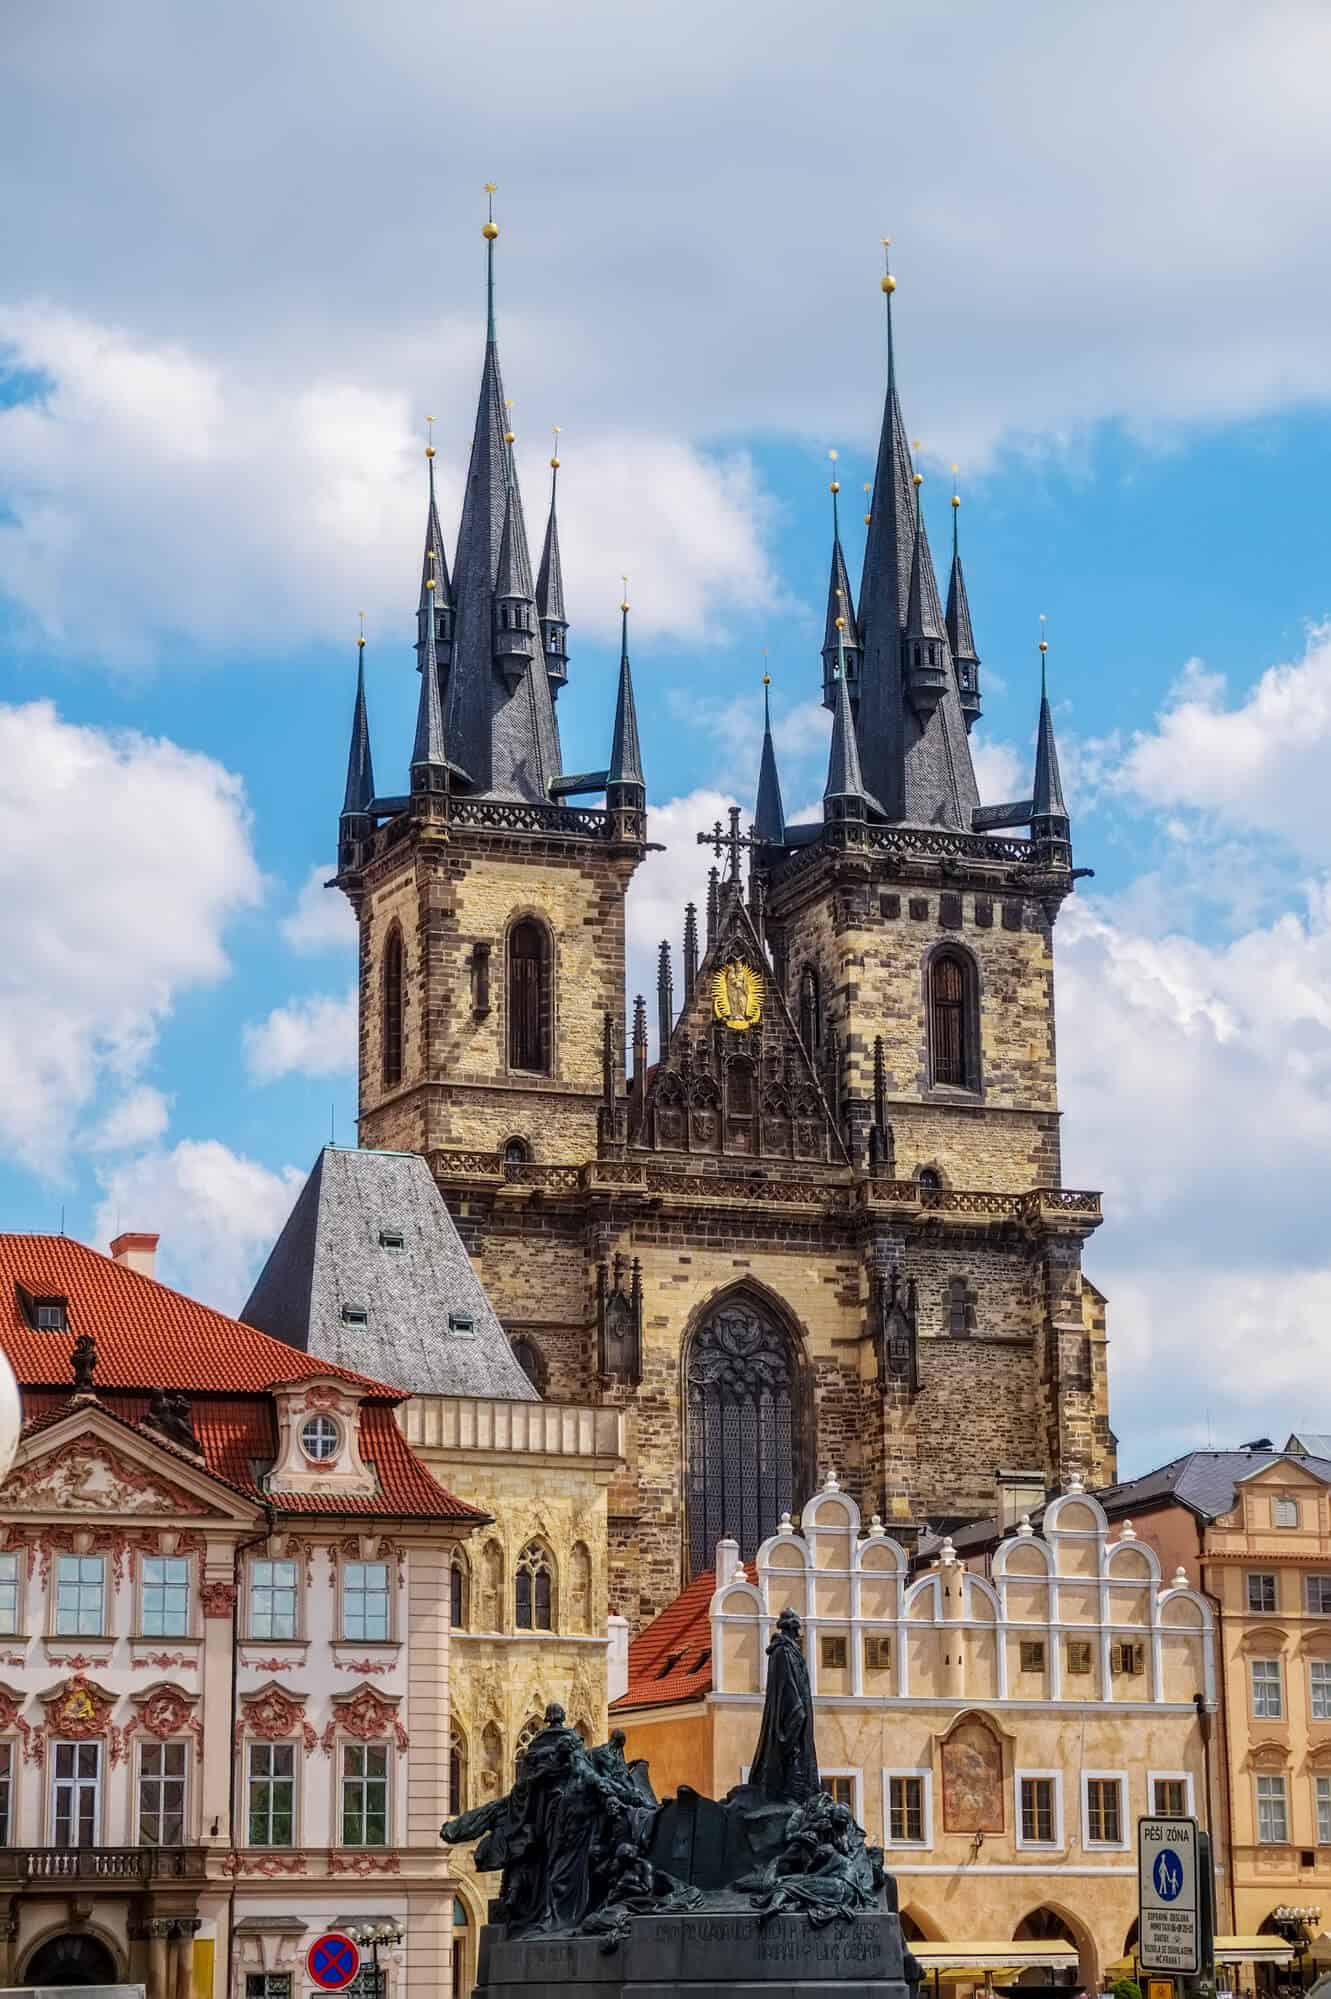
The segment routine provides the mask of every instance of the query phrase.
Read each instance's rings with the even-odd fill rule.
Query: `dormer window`
[[[362,1305],[344,1304],[341,1309],[341,1317],[343,1325],[358,1327],[366,1327],[368,1323],[368,1308]]]
[[[301,1432],[301,1444],[306,1456],[315,1462],[324,1463],[332,1459],[339,1450],[341,1438],[340,1427],[333,1418],[322,1414],[312,1418],[305,1423]]]
[[[405,1235],[400,1229],[386,1228],[380,1230],[378,1240],[381,1247],[388,1250],[397,1251],[403,1250],[405,1246]]]
[[[63,1333],[69,1330],[67,1297],[62,1294],[48,1293],[34,1293],[21,1283],[16,1283],[16,1292],[26,1323],[35,1330]]]
[[[475,1321],[471,1313],[450,1311],[448,1318],[448,1329],[451,1335],[467,1338],[473,1337],[475,1332]]]

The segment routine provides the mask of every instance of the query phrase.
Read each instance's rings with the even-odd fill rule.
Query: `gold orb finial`
[[[435,450],[433,446],[433,426],[434,420],[433,416],[427,415],[425,419],[427,430],[427,441],[425,449],[425,455],[427,459],[432,459],[435,455]]]
[[[880,281],[881,289],[884,293],[890,296],[896,289],[896,280],[890,269],[890,248],[892,239],[888,236],[884,236],[881,240],[884,251],[884,275]]]
[[[846,626],[846,619],[842,616],[838,616],[835,622],[835,628],[840,632],[845,630]]]
[[[1046,622],[1046,614],[1040,614],[1040,636],[1038,649],[1042,655],[1047,654],[1048,649],[1048,645],[1044,635],[1044,629]]]
[[[625,573],[621,578],[623,589],[623,596],[620,607],[622,613],[627,614],[631,607],[629,600],[628,578]]]
[[[482,236],[488,241],[493,241],[497,239],[500,232],[498,226],[491,219],[482,225]]]
[[[916,470],[912,476],[914,487],[919,488],[923,483],[923,474]]]
[[[504,440],[506,444],[511,445],[515,442],[515,433],[512,429],[508,429],[504,434]]]
[[[499,230],[493,219],[493,196],[497,189],[496,184],[488,182],[483,186],[488,198],[488,214],[487,219],[482,228],[483,237],[489,242],[493,242],[499,235]]]
[[[882,292],[889,295],[893,293],[897,287],[897,280],[893,274],[886,272],[880,281],[880,287]]]
[[[549,461],[551,469],[558,470],[561,462],[558,453],[558,441],[561,431],[561,427],[557,425],[552,425],[552,434],[555,441],[554,451]]]
[[[359,649],[363,649],[366,643],[364,633],[364,623],[365,615],[363,610],[358,612],[359,628],[359,633],[357,643]]]
[[[864,482],[863,490],[866,497],[866,510],[863,517],[865,526],[871,525],[871,517],[870,505],[872,490],[872,482]]]
[[[771,682],[771,675],[765,672],[762,678],[762,683],[765,688],[770,686]]]

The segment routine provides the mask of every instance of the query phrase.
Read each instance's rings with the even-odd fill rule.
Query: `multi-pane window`
[[[293,1639],[297,1634],[297,1565],[294,1561],[255,1560],[250,1567],[250,1598],[248,1635],[252,1638]]]
[[[189,1563],[186,1558],[144,1557],[142,1573],[142,1632],[144,1636],[178,1637],[187,1635],[189,1630]]]
[[[178,1846],[184,1844],[185,1796],[187,1744],[178,1741],[143,1743],[140,1749],[139,1780],[139,1837],[141,1845]]]
[[[262,1972],[247,1974],[245,1982],[245,1999],[291,1999],[292,1975],[285,1973]]]
[[[526,1547],[519,1559],[515,1577],[515,1623],[518,1630],[552,1630],[552,1580],[549,1558],[542,1546],[534,1541]]]
[[[1275,1574],[1270,1573],[1248,1573],[1247,1578],[1247,1605],[1249,1612],[1274,1612],[1277,1608],[1277,1586]]]
[[[543,1073],[548,1067],[547,1030],[549,973],[549,954],[546,934],[540,925],[529,919],[516,924],[510,934],[508,950],[508,1058],[510,1068]]]
[[[53,1834],[55,1845],[65,1847],[94,1845],[98,1836],[101,1769],[101,1744],[97,1742],[63,1742],[55,1744],[53,1764]]]
[[[349,1640],[387,1641],[390,1636],[389,1565],[383,1562],[347,1562],[343,1572],[342,1638]]]
[[[56,1561],[56,1611],[55,1632],[60,1635],[100,1635],[103,1630],[105,1590],[105,1562],[101,1556],[61,1555]]]
[[[1316,1615],[1331,1615],[1331,1574],[1320,1573],[1307,1575],[1305,1579],[1305,1600],[1308,1613]]]
[[[971,1075],[971,1027],[968,1004],[970,983],[966,967],[956,955],[946,952],[936,956],[929,973],[931,1064],[933,1084],[975,1088],[974,1079]]]
[[[1280,1719],[1283,1713],[1282,1667],[1279,1659],[1255,1659],[1250,1662],[1253,1717],[1260,1719]]]
[[[820,1638],[820,1665],[829,1670],[843,1670],[847,1664],[847,1640],[844,1636],[832,1634],[822,1634]]]
[[[1045,1646],[1043,1640],[1022,1639],[1019,1643],[1019,1654],[1020,1670],[1024,1673],[1042,1673],[1045,1669]]]
[[[388,1845],[388,1750],[385,1744],[344,1744],[342,1754],[341,1844],[350,1847],[382,1847]]]
[[[1300,1520],[1299,1503],[1297,1499],[1286,1497],[1278,1497],[1273,1500],[1272,1507],[1273,1525],[1278,1528],[1298,1528]]]
[[[1331,1660],[1313,1660],[1310,1664],[1310,1711],[1312,1720],[1331,1720]]]
[[[924,1780],[918,1776],[903,1775],[889,1777],[889,1811],[892,1843],[897,1844],[911,1843],[922,1844],[924,1840]]]
[[[290,1848],[294,1844],[295,1748],[289,1743],[250,1743],[249,1749],[248,1795],[247,1802],[249,1845]]]
[[[1144,1647],[1138,1642],[1121,1642],[1111,1645],[1110,1656],[1111,1673],[1132,1676],[1140,1676],[1144,1669]]]
[[[1257,1825],[1258,1842],[1265,1844],[1284,1844],[1288,1837],[1288,1817],[1285,1779],[1283,1775],[1258,1775],[1256,1779]]]
[[[1188,1808],[1186,1779],[1181,1778],[1155,1778],[1152,1787],[1152,1813],[1157,1816],[1181,1817],[1187,1815]]]
[[[854,1777],[849,1775],[824,1775],[821,1779],[822,1790],[837,1803],[853,1812],[855,1803],[854,1796]]]
[[[1066,1649],[1066,1669],[1068,1674],[1080,1676],[1091,1675],[1093,1668],[1092,1646],[1090,1640],[1068,1639]]]
[[[304,1425],[301,1432],[301,1445],[306,1455],[316,1462],[327,1462],[336,1455],[340,1445],[341,1433],[339,1425],[333,1418],[321,1414],[309,1419]]]
[[[20,1602],[22,1575],[21,1556],[17,1552],[0,1554],[0,1633],[15,1634],[20,1631]]]
[[[11,1830],[13,1795],[14,1745],[12,1741],[0,1742],[0,1847],[8,1847],[11,1842]]]
[[[1120,1845],[1122,1841],[1123,1814],[1122,1807],[1122,1782],[1118,1777],[1090,1778],[1086,1780],[1086,1815],[1088,1843],[1094,1845]]]
[[[1315,1796],[1317,1835],[1318,1845],[1331,1845],[1331,1777],[1318,1776],[1315,1781]]]
[[[1056,1807],[1054,1779],[1046,1777],[1021,1778],[1020,1792],[1022,1840],[1029,1844],[1054,1844],[1056,1839]]]

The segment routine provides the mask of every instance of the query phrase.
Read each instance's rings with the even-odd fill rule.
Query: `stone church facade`
[[[751,830],[717,828],[708,907],[684,912],[681,959],[660,947],[657,1060],[649,1062],[646,1003],[625,1004],[625,896],[650,834],[624,609],[618,698],[605,769],[568,775],[561,767],[557,707],[570,671],[553,476],[542,558],[533,572],[494,334],[494,224],[488,225],[489,333],[455,557],[449,566],[431,476],[418,617],[419,714],[407,791],[381,795],[374,782],[362,671],[358,684],[336,880],[358,916],[360,961],[360,1144],[424,1155],[526,1371],[545,1398],[622,1411],[625,1459],[609,1495],[609,1602],[635,1629],[671,1601],[728,1532],[747,1558],[834,1465],[859,1506],[908,1543],[919,1526],[1022,1511],[1075,1473],[1096,1484],[1113,1477],[1102,1297],[1081,1273],[1082,1246],[1101,1218],[1098,1195],[1062,1187],[1054,1028],[1054,926],[1076,879],[1048,700],[1042,697],[1031,797],[1003,807],[979,806],[968,741],[980,709],[979,667],[956,536],[946,606],[941,602],[896,388],[888,275],[888,383],[861,585],[852,593],[835,515],[821,683],[834,721],[822,817],[788,825],[769,727]]]

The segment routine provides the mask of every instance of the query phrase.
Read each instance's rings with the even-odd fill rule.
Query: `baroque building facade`
[[[1082,1246],[1101,1218],[1098,1195],[1062,1186],[1054,1027],[1053,926],[1076,878],[1049,703],[1042,693],[1031,796],[1006,806],[980,807],[969,743],[980,710],[979,665],[956,533],[946,606],[941,601],[896,387],[891,275],[884,276],[888,382],[858,597],[835,516],[821,676],[833,730],[822,813],[808,824],[787,823],[769,725],[751,831],[718,827],[707,909],[684,911],[681,959],[661,944],[654,1062],[644,999],[625,1007],[625,895],[648,844],[647,794],[624,607],[617,702],[604,769],[564,772],[556,711],[571,671],[554,484],[540,563],[533,573],[494,324],[495,224],[487,223],[488,324],[479,402],[452,565],[435,503],[432,453],[417,623],[418,719],[406,791],[375,787],[361,654],[335,879],[358,918],[360,979],[360,1144],[424,1155],[523,1365],[546,1399],[621,1413],[624,1461],[608,1492],[608,1601],[635,1628],[665,1607],[730,1531],[747,1559],[830,1461],[861,1504],[899,1535],[1034,1503],[1076,1471],[1097,1484],[1113,1476],[1102,1297],[1081,1273]]]

